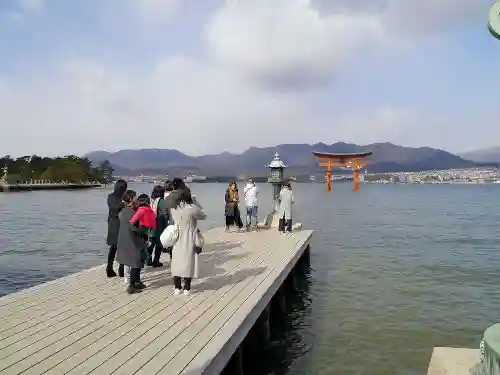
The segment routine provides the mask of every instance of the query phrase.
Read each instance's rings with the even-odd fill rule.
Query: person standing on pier
[[[165,190],[162,186],[159,185],[154,187],[151,196],[151,206],[156,218],[156,228],[151,239],[151,244],[148,249],[148,256],[147,265],[155,267],[163,267],[163,265],[160,261],[161,254],[163,250],[163,247],[160,241],[160,237],[168,224],[168,210],[166,210],[164,198]]]
[[[254,218],[255,222],[255,229],[257,228],[258,222],[258,198],[259,190],[252,178],[249,178],[247,184],[244,189],[245,200],[246,210],[246,227],[249,232],[251,228],[252,218]]]
[[[280,202],[278,213],[279,223],[279,228],[278,228],[281,233],[291,233],[292,229],[292,207],[294,203],[294,198],[290,182],[288,180],[282,187],[279,198]]]
[[[178,203],[179,198],[183,190],[188,189],[184,182],[181,178],[174,178],[172,181],[172,190],[165,199],[165,207],[170,210],[176,207]]]
[[[236,225],[240,231],[243,226],[239,209],[238,205],[240,200],[237,186],[235,181],[229,182],[229,184],[225,194],[225,209],[226,227],[226,231],[229,231],[230,227]]]
[[[128,286],[126,291],[130,294],[139,292],[146,287],[141,281],[140,276],[141,270],[145,264],[146,256],[145,256],[147,245],[146,236],[144,231],[148,229],[148,225],[147,220],[142,220],[142,224],[133,220],[134,216],[137,212],[138,204],[136,197],[136,192],[132,190],[127,190],[123,198],[124,206],[119,215],[120,225],[117,246],[117,261],[122,264],[130,268],[130,273]]]
[[[164,199],[168,199],[167,198],[174,189],[173,186],[172,182],[170,180],[166,180],[164,183],[164,188],[165,192],[164,195]]]
[[[174,294],[178,295],[182,292],[185,296],[190,294],[192,277],[197,276],[196,264],[198,256],[196,246],[196,237],[198,233],[197,221],[206,219],[207,216],[202,207],[192,196],[188,189],[182,189],[177,201],[176,207],[171,210],[171,214],[174,222],[178,227],[178,238],[173,246],[171,266],[171,273],[173,277],[174,289]],[[182,278],[185,284],[182,287]]]
[[[106,243],[110,246],[108,254],[108,258],[106,270],[107,277],[115,277],[116,275],[113,269],[113,265],[117,250],[117,246],[120,222],[118,216],[123,206],[122,199],[127,188],[127,182],[120,179],[115,183],[113,192],[109,194],[107,199],[108,211],[108,230]],[[119,273],[120,277],[124,277],[124,270],[122,265],[119,266]]]

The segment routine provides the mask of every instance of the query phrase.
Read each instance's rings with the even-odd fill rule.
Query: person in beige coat
[[[197,221],[206,219],[207,216],[200,204],[191,195],[189,189],[182,189],[176,201],[174,206],[171,210],[171,218],[174,224],[178,225],[179,233],[178,239],[174,245],[172,250],[171,273],[173,277],[174,287],[174,294],[180,294],[189,295],[191,288],[191,281],[195,274],[195,268],[198,255],[195,251],[195,238],[198,228]],[[182,278],[185,285],[181,285]]]

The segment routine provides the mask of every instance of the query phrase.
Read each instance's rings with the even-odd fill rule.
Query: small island
[[[25,156],[15,159],[9,156],[0,158],[0,165],[3,165],[0,181],[0,192],[65,189],[63,190],[84,189],[98,187],[111,182],[113,169],[108,161],[103,161],[97,166],[93,166],[90,160],[73,155],[61,157],[42,157],[35,155],[30,156]]]

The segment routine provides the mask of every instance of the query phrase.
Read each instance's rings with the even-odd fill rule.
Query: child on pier
[[[146,224],[148,219],[144,219],[143,215],[139,215],[139,218],[134,221],[132,219],[136,214],[138,210],[138,202],[135,191],[131,190],[127,190],[123,198],[124,206],[119,215],[120,225],[118,240],[117,261],[121,264],[130,267],[130,274],[128,278],[128,282],[127,293],[131,294],[139,292],[146,287],[141,281],[140,276],[140,271],[144,266],[146,258],[147,236]]]
[[[138,208],[134,215],[130,220],[129,223],[134,225],[138,228],[140,233],[148,237],[148,239],[151,237],[152,233],[156,228],[156,216],[153,210],[150,205],[150,197],[146,194],[141,194],[137,199],[137,204]]]

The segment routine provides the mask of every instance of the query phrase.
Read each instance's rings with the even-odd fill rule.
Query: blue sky
[[[496,123],[497,96],[500,91],[500,42],[489,35],[485,25],[491,1],[448,0],[227,0],[5,0],[0,6],[0,154],[20,155],[34,153],[51,155],[69,153],[79,154],[98,149],[112,150],[147,147],[174,148],[193,155],[226,151],[240,152],[251,146],[266,146],[280,143],[351,142],[362,144],[387,141],[408,146],[430,146],[458,152],[500,145],[500,128]]]

